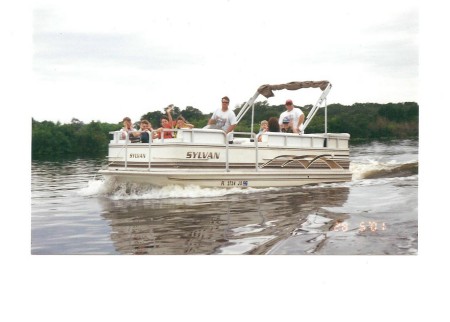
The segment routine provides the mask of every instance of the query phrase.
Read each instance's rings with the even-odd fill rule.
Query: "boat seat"
[[[225,143],[225,139],[224,132],[221,130],[208,130],[206,131],[196,131],[195,133],[190,131],[178,131],[178,133],[183,132],[181,133],[182,137],[182,142],[204,143],[217,144],[223,144]]]
[[[285,145],[285,140],[284,136],[275,136],[269,135],[271,136],[267,136],[267,141],[266,141],[268,145],[282,146]]]

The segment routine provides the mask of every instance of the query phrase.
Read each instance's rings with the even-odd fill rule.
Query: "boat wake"
[[[79,191],[79,195],[90,196],[104,196],[112,200],[125,200],[178,199],[205,198],[218,197],[235,194],[247,194],[279,190],[279,188],[245,188],[247,189],[235,188],[226,189],[220,188],[205,188],[193,185],[185,186],[173,185],[162,187],[134,184],[136,183],[118,183],[107,180],[90,180],[87,186]]]
[[[90,180],[87,187],[80,189],[78,193],[84,196],[103,196],[113,200],[146,200],[177,199],[185,199],[204,198],[219,197],[236,194],[248,194],[282,190],[284,188],[245,188],[247,189],[235,188],[226,189],[220,188],[205,188],[193,185],[187,186],[183,186],[173,185],[162,187],[134,184],[136,183],[118,183],[112,180],[104,179],[100,180]],[[382,179],[403,178],[405,179],[418,175],[418,161],[412,161],[403,163],[393,162],[384,163],[377,161],[371,161],[363,163],[352,162],[349,169],[353,172],[352,182],[340,183],[325,183],[314,185],[303,186],[303,189],[315,189],[325,187],[334,187],[351,186],[355,184],[363,184],[366,179]]]
[[[418,174],[418,161],[413,161],[404,163],[400,163],[394,162],[384,163],[375,161],[368,163],[351,163],[350,169],[353,174],[353,180],[366,179],[392,178],[399,177],[405,177],[414,176]]]

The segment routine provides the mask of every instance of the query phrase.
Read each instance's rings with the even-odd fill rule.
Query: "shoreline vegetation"
[[[375,103],[356,103],[352,105],[329,104],[327,110],[328,133],[350,133],[350,144],[375,140],[418,139],[419,133],[419,105],[415,102],[381,104]],[[122,122],[115,123],[106,123],[94,120],[86,124],[73,117],[71,123],[63,124],[59,122],[45,121],[40,122],[32,119],[32,158],[64,156],[104,156],[107,152],[110,136],[109,132],[122,129]],[[255,103],[255,115],[253,132],[258,134],[260,122],[274,116],[278,117],[285,109],[284,105],[268,105],[267,101]],[[172,112],[175,118],[181,115],[198,129],[205,126],[212,113],[204,114],[196,108],[189,106],[182,110],[175,106]],[[324,133],[324,108],[321,108],[309,125],[305,133]],[[160,125],[161,116],[166,115],[159,110],[142,115],[141,119],[149,120],[154,126]],[[234,130],[240,132],[250,132],[251,126],[251,113],[247,113]],[[304,114],[308,115],[312,105],[300,106]],[[244,104],[233,109],[237,116]],[[134,124],[135,129],[139,129],[139,121]]]

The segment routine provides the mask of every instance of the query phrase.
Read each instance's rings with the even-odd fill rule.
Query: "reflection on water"
[[[111,238],[117,251],[122,254],[255,254],[264,253],[278,241],[292,234],[306,219],[311,214],[320,214],[334,220],[340,219],[343,215],[333,214],[326,211],[321,207],[341,206],[346,200],[350,189],[344,187],[318,189],[310,188],[289,189],[244,195],[231,195],[213,199],[198,199],[194,201],[189,199],[156,201],[154,200],[116,201],[103,197],[101,204],[103,209],[102,216],[109,221],[112,229]]]
[[[372,143],[351,148],[351,165],[353,180],[348,183],[308,186],[291,189],[251,189],[239,190],[203,189],[196,187],[141,188],[132,186],[111,187],[98,175],[103,159],[33,160],[31,168],[31,254],[290,254],[341,255],[366,254],[418,254],[418,143],[406,140],[390,144]]]

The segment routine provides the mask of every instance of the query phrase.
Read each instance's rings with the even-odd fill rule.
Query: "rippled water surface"
[[[53,161],[32,161],[32,176],[31,254],[277,254],[300,255],[367,255],[378,254],[415,255],[418,249],[418,141],[398,141],[389,143],[376,142],[351,147],[352,182],[337,184],[327,184],[284,189],[254,189],[238,190],[202,189],[196,186],[155,188],[132,185],[112,185],[96,174],[104,161],[96,159],[84,159]]]

